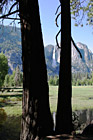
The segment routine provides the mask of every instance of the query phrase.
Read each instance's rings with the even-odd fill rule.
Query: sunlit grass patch
[[[73,112],[75,110],[80,110],[89,109],[87,108],[93,109],[93,86],[76,86],[72,87],[72,108]],[[50,88],[50,104],[51,112],[56,112],[57,106],[58,89],[58,86],[52,86],[48,87]]]
[[[3,109],[6,115],[6,117],[3,122],[3,124],[1,121],[0,130],[0,140],[8,140],[7,138],[9,138],[9,140],[17,140],[20,138],[21,121],[22,109],[22,93],[17,93],[18,92],[14,93],[8,93],[0,94],[0,108]],[[73,87],[72,90],[72,107],[73,111],[76,110],[93,109],[93,87],[87,87],[81,86],[83,87]],[[57,104],[58,90],[58,86],[50,86],[49,89],[49,96],[51,112],[56,112],[57,108]]]
[[[82,110],[86,109],[90,108],[88,109],[93,109],[93,86],[75,86],[77,87],[73,87],[72,90],[72,109],[75,110]]]
[[[50,104],[51,112],[56,112],[57,108],[57,98],[58,94],[57,96],[58,88],[58,86],[50,86],[49,89],[49,98]]]

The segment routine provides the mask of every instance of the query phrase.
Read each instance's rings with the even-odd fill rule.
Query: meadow
[[[72,89],[72,109],[73,111],[77,110],[92,109],[93,109],[93,86],[73,86]],[[51,110],[52,112],[56,112],[57,106],[57,102],[58,90],[58,86],[50,86],[50,104]]]
[[[22,102],[22,89],[16,89],[16,90],[9,92],[3,92],[3,94],[0,90],[0,140],[18,140],[20,135],[21,124]],[[93,86],[88,87],[86,86],[74,86],[76,87],[72,87],[72,107],[73,111],[77,110],[92,109],[93,109]],[[51,112],[56,112],[57,104],[57,97],[58,87],[56,86],[51,86],[49,87],[50,95],[49,101],[50,99],[50,104]]]

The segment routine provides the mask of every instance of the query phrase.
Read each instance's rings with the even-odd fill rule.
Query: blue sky
[[[45,46],[49,44],[56,45],[55,37],[57,32],[58,32],[60,28],[57,28],[55,24],[55,20],[56,16],[55,14],[56,10],[59,5],[59,0],[39,0],[40,14],[41,18],[41,22],[43,34],[44,44]],[[74,20],[72,20],[71,25],[72,33],[71,33],[73,37],[75,42],[80,42],[87,45],[89,49],[93,52],[93,28],[89,26],[86,26],[86,25],[83,27],[75,27],[74,24],[75,23]],[[59,10],[60,12],[60,9]]]
[[[55,37],[60,28],[57,28],[55,24],[55,20],[56,16],[55,14],[56,10],[59,5],[59,0],[39,0],[40,14],[41,22],[42,30],[43,34],[44,46],[49,45],[49,44],[56,45]],[[75,42],[78,43],[76,42],[80,42],[87,45],[89,49],[93,52],[93,28],[85,25],[84,27],[75,27],[74,24],[76,22],[72,21],[71,24],[72,33],[71,33]],[[8,20],[5,20],[5,25],[7,21],[7,25],[9,25],[9,24]],[[60,19],[58,22],[60,26]],[[60,12],[60,9],[59,10]]]

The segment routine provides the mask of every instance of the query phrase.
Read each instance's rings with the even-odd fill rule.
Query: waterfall
[[[56,49],[55,51],[55,45],[54,47],[53,54],[53,58],[52,65],[55,69],[56,66],[56,62],[55,53]]]

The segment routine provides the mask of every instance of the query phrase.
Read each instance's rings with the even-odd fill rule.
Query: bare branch
[[[15,2],[11,7],[8,13],[10,13],[14,6],[17,5],[18,2]]]
[[[80,51],[76,45],[72,37],[71,36],[71,40],[75,48],[78,52],[81,58],[82,58],[82,55]]]
[[[4,19],[16,20],[20,20],[20,18],[15,18],[5,17]]]
[[[60,29],[56,36],[56,41],[58,48],[62,48],[59,46],[58,39],[57,38],[61,31],[61,29]]]
[[[19,10],[15,10],[17,11],[14,11],[5,15],[1,16],[0,19],[2,19],[3,17],[3,19],[7,17],[16,13],[20,11]]]
[[[55,23],[57,27],[59,27],[57,23],[57,20],[60,15],[61,15],[61,11],[57,16],[55,20]]]
[[[56,15],[61,5],[62,4],[60,4],[57,9],[55,15]]]

